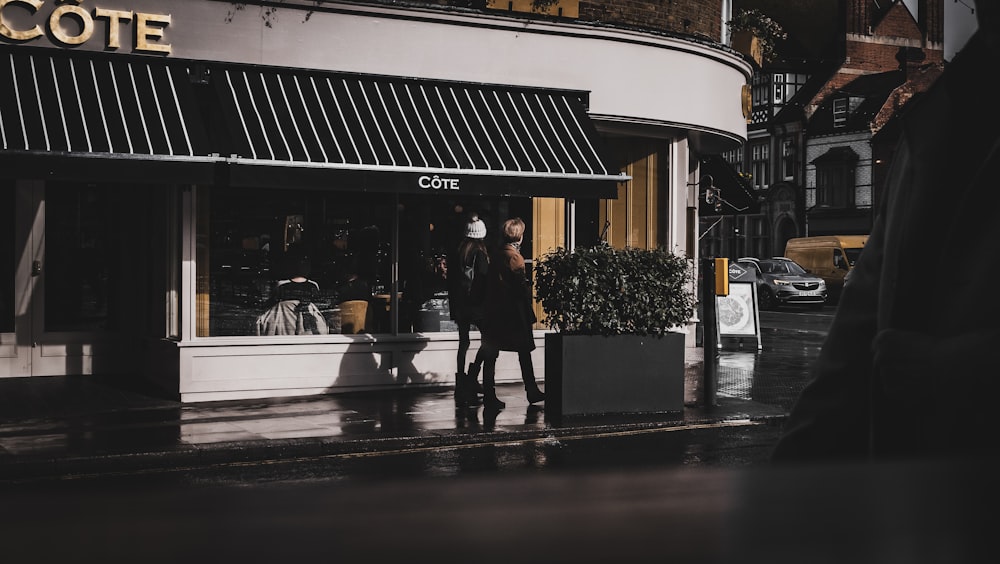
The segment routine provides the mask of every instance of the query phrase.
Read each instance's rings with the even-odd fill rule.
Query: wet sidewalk
[[[542,406],[528,404],[520,384],[498,384],[498,394],[508,405],[493,418],[479,408],[455,409],[451,387],[411,389],[292,398],[228,401],[184,404],[129,390],[96,377],[37,377],[0,380],[0,483],[14,483],[49,477],[70,477],[109,471],[132,472],[201,467],[214,464],[363,453],[616,433],[628,430],[746,424],[784,419],[792,399],[804,381],[803,367],[788,361],[802,356],[798,343],[783,353],[780,340],[762,352],[724,351],[719,361],[717,405],[708,408],[700,402],[703,348],[689,349],[686,371],[686,405],[683,412],[630,416],[591,416],[550,421]]]

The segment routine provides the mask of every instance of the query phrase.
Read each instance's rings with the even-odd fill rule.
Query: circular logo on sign
[[[725,333],[732,332],[738,332],[746,327],[750,320],[750,311],[746,304],[740,299],[732,295],[723,297],[718,300],[718,316],[721,332]]]

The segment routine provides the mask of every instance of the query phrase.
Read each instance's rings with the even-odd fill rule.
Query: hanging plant
[[[757,37],[760,44],[762,57],[765,62],[769,62],[775,59],[777,55],[776,48],[777,42],[787,39],[787,34],[781,25],[757,9],[739,9],[728,22],[731,32],[748,32]]]

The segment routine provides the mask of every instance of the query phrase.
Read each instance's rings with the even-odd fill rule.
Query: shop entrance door
[[[24,264],[24,260],[31,261],[21,253],[29,243],[32,222],[22,220],[29,211],[20,196],[27,195],[30,199],[30,193],[15,189],[14,180],[0,180],[0,326],[0,327],[0,376],[21,376],[30,375],[31,366],[30,357],[31,353],[30,346],[30,312],[21,298],[31,288],[25,288],[25,283],[30,281],[29,267]]]
[[[109,191],[95,185],[73,184],[48,184],[38,181],[5,181],[2,192],[3,246],[0,257],[4,262],[0,297],[0,376],[76,375],[94,373],[95,351],[112,352],[107,294],[115,282],[108,252],[112,228],[106,213],[112,208]]]

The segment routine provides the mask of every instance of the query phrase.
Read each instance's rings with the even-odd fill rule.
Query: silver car
[[[736,262],[756,272],[757,278],[758,302],[761,309],[773,309],[780,305],[795,304],[808,305],[816,309],[821,309],[827,300],[827,288],[823,279],[809,273],[793,260],[781,257],[768,259],[741,258]]]

